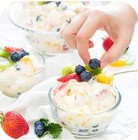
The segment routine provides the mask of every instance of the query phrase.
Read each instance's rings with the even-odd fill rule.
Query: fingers
[[[69,24],[63,27],[62,34],[66,42],[73,48],[77,48],[80,56],[84,61],[87,65],[88,61],[89,63],[90,57],[88,50],[91,47],[93,47],[93,42],[89,41],[89,40],[94,34],[97,29],[101,28],[103,20],[103,14],[102,14],[98,11],[92,12],[92,14],[90,10],[88,10],[78,16]]]
[[[87,18],[89,14],[89,11],[85,11],[85,12],[81,14],[75,18],[74,18],[70,24],[66,24],[61,31],[61,33],[63,36],[66,42],[73,48],[77,48],[76,37],[76,35]]]
[[[110,49],[102,56],[100,61],[101,63],[101,67],[103,68],[109,64],[117,60],[124,52],[128,46],[131,39],[131,36],[126,36],[131,34],[133,34],[129,32],[129,33],[124,32],[127,30],[123,30],[122,32],[121,30],[121,34],[118,36],[118,40],[116,40]]]

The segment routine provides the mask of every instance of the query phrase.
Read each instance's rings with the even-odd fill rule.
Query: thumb
[[[118,58],[119,60],[119,57],[123,54],[126,49],[128,45],[128,44],[118,41],[119,42],[114,42],[114,43],[110,49],[102,56],[100,61],[101,63],[101,67],[103,68],[113,62],[117,60]]]

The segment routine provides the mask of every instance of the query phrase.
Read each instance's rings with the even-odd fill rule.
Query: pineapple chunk
[[[126,66],[127,64],[127,62],[125,60],[121,59],[118,60],[110,64],[110,66],[117,67]]]
[[[105,72],[103,73],[101,73],[96,76],[97,81],[101,83],[110,84],[112,84],[114,78],[113,74],[112,74]]]

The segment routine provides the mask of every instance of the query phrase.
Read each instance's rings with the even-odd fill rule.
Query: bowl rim
[[[31,50],[31,54],[33,55],[34,54],[35,55],[36,54],[41,57],[44,64],[41,65],[44,66],[40,71],[33,73],[35,74],[29,75],[27,76],[31,77],[40,73],[44,71],[45,71],[45,63],[46,65],[45,61],[46,63],[44,56],[37,52]],[[37,57],[36,56],[36,58],[37,58]]]
[[[122,98],[120,93],[117,87],[113,85],[111,85],[112,90],[117,91],[118,99],[116,103],[113,107],[108,109],[104,111],[93,113],[77,113],[65,110],[57,106],[55,102],[54,104],[54,100],[52,98],[51,92],[53,88],[53,87],[50,88],[48,92],[48,96],[51,104],[55,106],[57,108],[65,112],[66,112],[74,114],[90,115],[98,115],[103,114],[109,112],[110,112],[118,107],[121,102],[121,100]]]
[[[16,14],[14,13],[15,11],[14,6],[15,8],[14,4],[15,5],[20,2],[15,2],[17,1],[13,2],[9,5],[8,10],[8,17],[11,22],[12,23],[16,26],[26,31],[33,33],[35,33],[43,35],[49,35],[47,34],[52,35],[54,35],[59,36],[63,38],[63,37],[60,32],[50,31],[43,31],[35,30],[30,28],[24,27],[26,26],[21,26],[19,23],[14,20],[13,14]],[[15,7],[18,8],[18,6]]]

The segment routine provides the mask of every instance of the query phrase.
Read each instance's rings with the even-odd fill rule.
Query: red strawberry
[[[113,44],[114,43],[108,36],[105,40],[104,38],[103,45],[103,47],[105,51],[108,51]]]
[[[81,81],[80,75],[76,74],[77,73],[73,73],[71,74],[60,78],[56,79],[61,82],[66,82],[72,79],[76,79],[78,82],[82,82]]]
[[[23,50],[22,48],[15,48],[13,47],[5,46],[5,50],[10,53],[17,52],[19,52]]]
[[[8,112],[4,115],[1,111],[0,114],[0,122],[5,133],[11,137],[16,139],[22,136],[27,134],[29,130],[29,126],[24,118],[17,112],[13,111],[10,111]]]

